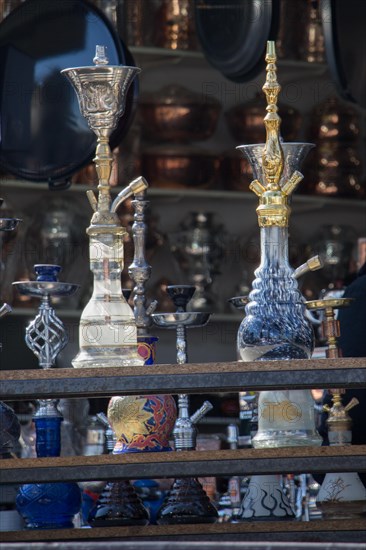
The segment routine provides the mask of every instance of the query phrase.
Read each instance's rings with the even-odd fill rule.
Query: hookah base
[[[128,481],[120,481],[107,484],[96,505],[91,511],[89,515],[88,522],[91,527],[97,527],[139,525],[147,525],[149,522],[149,513],[136,493],[135,490]]]
[[[340,519],[342,520],[347,519],[347,520],[364,518],[366,523],[366,501],[357,500],[349,501],[340,500],[338,501],[329,501],[317,502],[317,506],[322,513],[322,519],[327,520],[336,520]]]
[[[160,525],[173,524],[186,524],[215,523],[218,518],[218,512],[206,494],[198,480],[194,478],[175,479],[171,489],[158,513],[157,522]]]
[[[131,367],[144,365],[144,360],[137,352],[137,344],[135,349],[126,354],[126,350],[120,350],[120,353],[107,354],[91,354],[83,350],[71,361],[74,368],[86,368]]]
[[[252,439],[252,444],[254,448],[275,448],[288,447],[311,446],[321,446],[322,440],[318,434],[311,430],[283,431],[285,430],[271,430],[269,431],[264,431],[258,432]]]

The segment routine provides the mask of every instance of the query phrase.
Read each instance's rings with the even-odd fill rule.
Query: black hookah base
[[[157,515],[157,522],[159,525],[174,524],[186,524],[215,523],[218,518],[218,512],[206,494],[202,486],[196,478],[184,478],[175,480],[171,489]]]
[[[89,514],[88,523],[93,527],[121,526],[136,525],[147,525],[149,522],[149,513],[138,496],[131,484],[127,481],[117,481],[119,482],[108,483],[102,493],[96,505]]]

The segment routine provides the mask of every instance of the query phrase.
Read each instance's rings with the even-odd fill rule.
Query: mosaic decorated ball
[[[108,407],[108,419],[116,435],[117,441],[114,451],[115,454],[126,452],[166,451],[171,450],[169,442],[176,418],[176,406],[174,398],[169,395],[147,395],[145,396],[116,396],[111,398]]]

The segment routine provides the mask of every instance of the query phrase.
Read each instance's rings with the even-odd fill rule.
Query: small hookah
[[[68,68],[60,71],[69,79],[77,94],[80,110],[97,137],[96,155],[94,160],[99,180],[97,198],[92,190],[87,191],[87,196],[94,212],[87,232],[90,242],[90,268],[94,275],[93,293],[81,316],[79,330],[80,351],[72,362],[75,368],[94,367],[110,367],[143,365],[144,361],[137,352],[137,328],[132,310],[124,298],[121,287],[121,274],[124,258],[123,237],[126,233],[126,229],[121,226],[116,212],[120,205],[131,195],[140,193],[147,187],[147,183],[141,176],[122,189],[112,203],[109,183],[112,167],[113,157],[109,144],[109,137],[116,126],[119,118],[124,112],[127,92],[132,81],[140,71],[138,67],[122,66],[109,66],[104,46],[97,45],[94,66]]]
[[[206,494],[202,486],[196,478],[176,478],[166,498],[157,515],[157,524],[213,523],[218,519],[218,512]],[[176,329],[177,364],[182,365],[187,363],[187,329],[199,326],[203,326],[208,322],[210,314],[203,312],[187,312],[187,306],[195,291],[195,287],[190,285],[172,285],[167,287],[167,291],[177,309],[175,313],[165,313],[153,314],[153,320],[156,325],[165,329]],[[195,425],[213,406],[206,400],[200,409],[190,416],[189,411],[189,396],[181,393],[178,397],[178,417],[173,428],[173,435],[176,451],[195,450],[197,431]]]
[[[341,473],[327,473],[320,488],[317,498],[317,503],[325,519],[358,519],[366,513],[366,489],[359,476],[356,472],[343,472]],[[332,446],[351,445],[352,437],[352,420],[348,412],[360,402],[354,397],[345,407],[342,402],[342,395],[346,393],[344,389],[329,389],[332,396],[332,406],[324,405],[323,409],[328,413],[327,423],[329,444]],[[335,319],[335,310],[350,305],[353,299],[340,297],[308,301],[306,305],[309,310],[324,311],[324,317],[320,327],[322,336],[327,342],[326,356],[331,359],[340,358],[340,351],[337,345],[337,339],[340,335],[339,321]]]
[[[27,326],[25,339],[27,346],[31,349],[38,359],[40,368],[47,369],[55,367],[56,359],[61,350],[67,345],[68,339],[65,327],[54,311],[50,301],[52,297],[62,298],[70,296],[76,292],[78,285],[59,281],[58,277],[61,267],[56,265],[37,264],[33,267],[37,276],[36,281],[24,281],[12,283],[22,295],[41,299],[38,313],[34,320]],[[20,487],[16,500],[16,507],[25,520],[28,529],[73,528],[73,516],[79,512],[81,505],[81,494],[78,484],[73,482],[63,483],[26,484]],[[57,408],[58,399],[44,399],[37,402],[38,407],[33,419],[36,427],[36,449],[37,457],[59,456],[61,448],[61,427],[62,415]]]

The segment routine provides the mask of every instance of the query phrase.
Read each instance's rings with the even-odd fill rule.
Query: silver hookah
[[[153,321],[160,328],[176,330],[176,340],[177,364],[182,365],[187,364],[187,328],[201,327],[207,324],[211,314],[204,312],[196,312],[186,311],[187,306],[195,291],[195,287],[190,285],[172,285],[167,287],[167,291],[178,310],[173,313],[158,313],[152,315]],[[201,407],[191,416],[189,414],[189,396],[186,394],[178,394],[178,416],[173,431],[173,436],[176,450],[194,450],[196,447],[196,441],[197,431],[195,425],[203,416],[213,408],[212,404],[206,400]]]
[[[142,365],[143,361],[137,351],[137,329],[133,312],[123,296],[120,281],[120,275],[123,268],[123,237],[127,232],[121,225],[117,214],[118,206],[130,196],[141,193],[148,186],[143,177],[137,178],[122,190],[112,202],[109,183],[113,160],[113,156],[109,144],[109,138],[119,119],[124,113],[128,89],[140,69],[133,66],[109,65],[105,46],[97,45],[93,66],[68,68],[61,71],[69,80],[76,92],[81,112],[86,119],[90,128],[97,136],[96,154],[94,160],[98,176],[98,197],[92,189],[87,192],[87,196],[94,212],[87,233],[89,237],[90,268],[94,276],[93,293],[81,315],[79,327],[79,352],[72,362],[74,367],[113,367]]]
[[[51,298],[65,298],[74,294],[78,289],[80,285],[58,281],[58,275],[61,270],[60,266],[45,264],[36,264],[34,268],[38,279],[34,281],[21,281],[12,283],[22,295],[41,299],[38,313],[26,328],[25,342],[30,350],[35,354],[42,369],[55,368],[57,355],[64,349],[68,342],[68,337],[66,329],[63,323],[57,316],[51,304]],[[49,417],[62,416],[57,409],[58,400],[52,399],[38,400],[38,408],[35,417]]]

